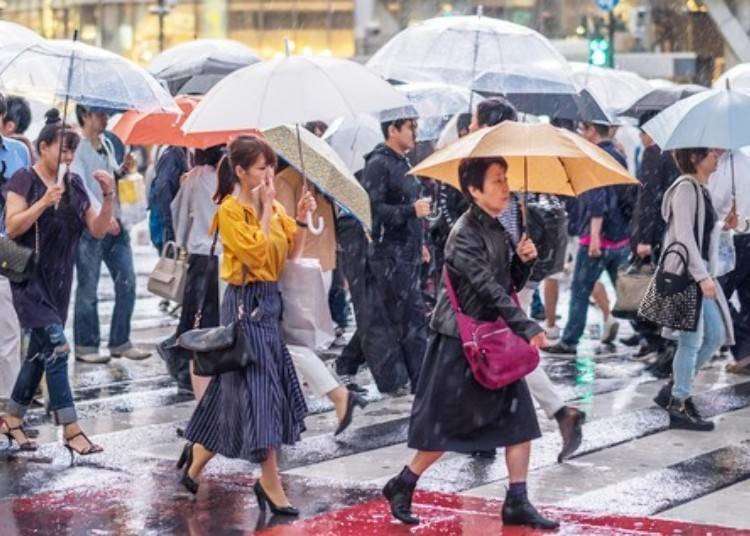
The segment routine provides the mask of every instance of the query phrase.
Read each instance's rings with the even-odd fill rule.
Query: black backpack
[[[538,282],[551,275],[561,272],[564,268],[568,237],[568,217],[564,205],[555,198],[542,198],[537,201],[529,202],[527,206],[528,228],[528,234],[536,246],[538,254],[538,258],[533,268],[530,280]]]

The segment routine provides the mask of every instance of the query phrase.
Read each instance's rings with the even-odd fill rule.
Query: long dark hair
[[[227,153],[220,161],[217,172],[218,178],[217,190],[213,198],[216,204],[220,204],[229,195],[233,192],[235,184],[240,180],[234,172],[236,166],[246,169],[254,165],[260,156],[264,156],[266,163],[275,167],[277,161],[275,153],[269,144],[264,140],[255,136],[243,135],[233,140],[227,147]]]
[[[45,125],[41,130],[36,140],[35,145],[38,154],[41,155],[41,145],[49,146],[55,143],[60,143],[60,151],[68,149],[74,152],[77,148],[81,137],[72,129],[70,125],[64,125],[59,110],[52,108],[45,113]],[[61,206],[68,206],[70,199],[70,174],[68,171],[63,178],[65,190],[61,199]]]

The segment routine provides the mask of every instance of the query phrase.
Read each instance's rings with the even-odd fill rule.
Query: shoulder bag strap
[[[443,272],[444,283],[449,300],[453,309],[458,313],[462,313],[460,305],[449,275],[448,272],[447,267],[444,267]]]
[[[205,305],[206,296],[208,292],[208,285],[206,285],[206,290],[201,296],[199,305],[194,318],[193,326],[194,330],[199,328],[203,312]],[[215,251],[219,235],[219,230],[217,224],[217,228],[214,234],[210,251],[210,256],[213,258],[215,254]],[[208,274],[206,278],[208,280]]]

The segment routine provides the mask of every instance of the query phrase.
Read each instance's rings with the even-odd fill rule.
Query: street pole
[[[159,8],[158,18],[159,34],[159,50],[161,53],[164,49],[164,28],[165,6],[165,0],[158,0]]]
[[[609,10],[608,29],[608,42],[609,46],[608,63],[610,68],[615,68],[615,63],[614,59],[615,53],[615,18],[613,10]]]

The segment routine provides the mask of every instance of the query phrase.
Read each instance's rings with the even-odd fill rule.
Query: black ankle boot
[[[502,511],[502,520],[504,525],[520,525],[527,526],[538,529],[551,530],[559,528],[559,522],[543,517],[529,501],[526,496],[516,497],[506,496]]]
[[[667,409],[670,419],[670,428],[691,430],[698,431],[713,431],[715,427],[713,422],[704,420],[697,412],[691,400],[681,401],[672,397]]]
[[[382,491],[383,494],[389,502],[393,517],[406,524],[413,525],[419,524],[419,518],[413,515],[411,510],[412,498],[415,486],[406,484],[398,475],[387,482]]]
[[[653,400],[660,408],[666,409],[669,405],[671,397],[671,393],[673,385],[673,381],[669,381],[661,388]]]

